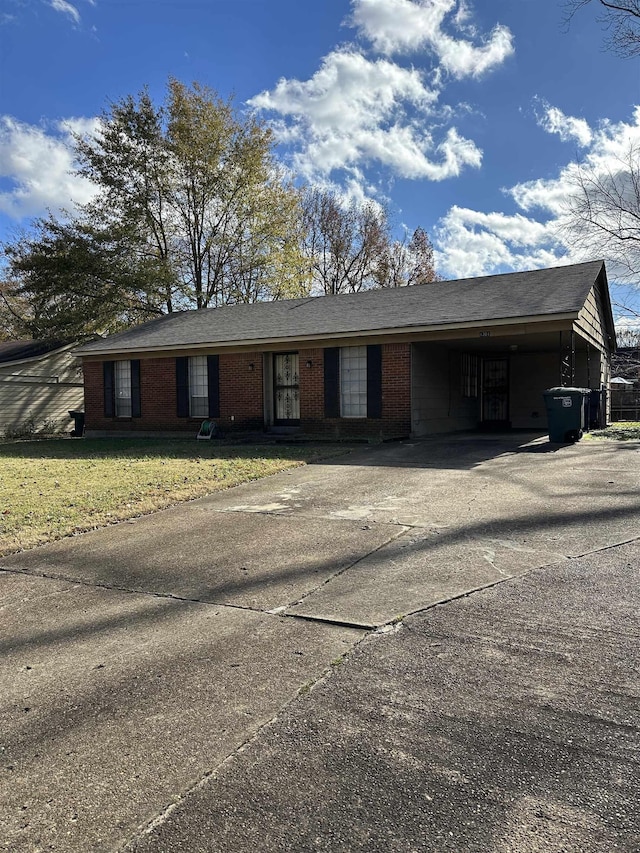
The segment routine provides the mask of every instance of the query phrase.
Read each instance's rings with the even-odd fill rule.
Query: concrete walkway
[[[640,537],[638,444],[585,442],[570,447],[512,436],[505,438],[471,437],[367,447],[327,463],[302,468],[146,517],[3,559],[0,566],[0,732],[0,838],[6,850],[114,851],[129,843],[150,850],[240,850],[231,836],[219,833],[185,841],[182,809],[171,806],[193,790],[224,801],[216,784],[233,793],[279,720],[310,714],[319,693],[308,689],[334,671],[326,686],[353,675],[375,697],[380,686],[377,665],[369,660],[370,630],[467,593],[508,581],[532,570],[542,589],[556,590],[545,599],[562,602],[564,587],[555,579],[571,576],[577,558]],[[383,641],[424,684],[431,701],[443,692],[436,676],[426,680],[416,650],[391,629]],[[254,849],[375,849],[350,839],[332,845],[325,839],[306,846],[251,841]],[[292,814],[273,803],[274,840],[285,831]],[[308,797],[322,796],[310,778],[304,754],[297,754]],[[445,849],[433,840],[423,847],[410,832],[403,850]],[[296,775],[276,772],[264,785],[297,784]],[[260,821],[260,806],[245,798],[247,825]],[[480,595],[486,601],[520,587],[507,584]],[[174,813],[179,847],[154,831],[170,832]],[[419,621],[455,612],[451,605],[415,618]],[[466,689],[477,689],[462,669],[457,677]],[[631,678],[620,695],[628,696],[639,685]],[[321,744],[333,737],[318,727]],[[451,849],[525,849],[514,846]],[[537,614],[527,629],[535,636]],[[531,607],[544,606],[532,593]],[[230,826],[226,812],[215,818]],[[286,730],[277,750],[286,749]]]

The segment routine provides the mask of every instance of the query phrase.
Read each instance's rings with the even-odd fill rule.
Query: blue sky
[[[558,235],[563,207],[578,160],[607,170],[640,136],[640,62],[620,59],[602,49],[603,33],[594,7],[578,13],[566,32],[559,0],[292,0],[0,0],[0,241],[36,216],[87,199],[90,189],[71,174],[70,129],[90,130],[96,115],[112,101],[148,86],[153,98],[161,101],[168,76],[209,85],[225,97],[232,94],[239,109],[253,109],[273,125],[280,143],[278,156],[303,179],[386,204],[397,233],[424,226],[435,244],[439,269],[448,278],[549,265],[583,258]]]

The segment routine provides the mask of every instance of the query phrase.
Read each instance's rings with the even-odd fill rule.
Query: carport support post
[[[570,341],[565,353],[563,334],[562,330],[559,333],[560,363],[560,386],[565,387],[567,386],[572,387],[575,383],[575,333],[573,328],[570,333]]]

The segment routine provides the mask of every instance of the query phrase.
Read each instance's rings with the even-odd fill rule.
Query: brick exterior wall
[[[382,419],[324,418],[324,351],[320,348],[299,349],[300,401],[301,429],[303,433],[336,438],[363,437],[378,439],[406,436],[410,433],[411,415],[410,388],[410,344],[384,344],[382,348]],[[141,358],[140,363],[141,418],[104,418],[103,362],[84,359],[86,429],[90,432],[196,432],[203,418],[177,418],[175,358]],[[264,429],[263,372],[263,354],[259,352],[223,353],[219,355],[220,417],[215,419],[224,433],[236,431],[259,431]]]
[[[250,353],[220,354],[220,416],[217,420],[224,432],[231,430],[262,430],[264,425],[263,380],[263,355],[259,352]]]
[[[324,349],[300,350],[300,375],[301,425],[303,432],[338,438],[354,438],[365,437],[375,439],[383,439],[409,436],[411,428],[411,352],[409,344],[383,344],[382,349],[382,419],[358,418],[324,418]],[[305,367],[308,360],[312,360],[312,368]]]

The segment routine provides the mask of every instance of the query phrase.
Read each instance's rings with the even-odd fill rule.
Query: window
[[[132,394],[131,371],[131,361],[115,361],[114,366],[115,411],[115,417],[130,418],[132,415]]]
[[[478,397],[478,356],[467,354],[461,354],[461,392],[463,397],[468,398],[474,398]]]
[[[357,347],[344,347],[340,349],[340,412],[342,417],[367,418],[367,346],[361,346]]]
[[[329,347],[324,350],[324,418],[363,418],[378,419],[383,417],[382,373],[383,369],[383,347],[378,344],[357,347]]]
[[[207,356],[189,357],[188,364],[189,388],[189,416],[196,418],[205,418],[209,416],[208,384],[208,371]]]
[[[219,355],[206,355],[208,356],[179,357],[175,359],[176,381],[176,412],[178,418],[220,418],[219,379]]]
[[[104,417],[137,418],[141,417],[141,408],[140,359],[133,360],[107,361],[103,362],[104,404]]]

